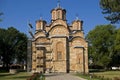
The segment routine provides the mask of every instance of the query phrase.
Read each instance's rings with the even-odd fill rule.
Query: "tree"
[[[105,18],[110,21],[112,22],[110,23],[115,23],[120,22],[120,0],[100,0],[100,6],[103,10],[102,13],[104,14],[108,14]]]
[[[7,29],[4,29],[0,28],[0,56],[2,56],[2,60],[4,64],[5,67],[9,67],[7,66],[12,63],[14,60],[15,59],[16,59],[20,62],[24,60],[26,60],[27,52],[27,36],[24,34],[15,29],[16,28],[11,27]]]
[[[115,50],[119,52],[120,52],[120,27],[117,31],[117,34],[115,40],[116,44],[115,42]]]
[[[114,66],[120,66],[120,27],[117,31],[116,37],[115,40],[115,52],[113,56],[112,57],[113,61],[112,59],[111,65]]]
[[[91,30],[86,37],[87,41],[88,39],[89,47],[89,56],[92,57],[93,61],[93,64],[96,65],[103,66],[104,68],[109,67],[109,63],[110,64],[112,60],[112,56],[113,56],[115,52],[114,49],[115,40],[114,40],[116,36],[115,37],[116,33],[116,27],[112,25],[98,25],[100,26],[96,26],[94,30],[93,28],[92,32]]]
[[[18,62],[19,63],[23,62],[27,60],[27,38],[25,34],[23,33],[22,33],[18,35],[19,42],[17,44],[15,48],[16,54],[15,56]]]

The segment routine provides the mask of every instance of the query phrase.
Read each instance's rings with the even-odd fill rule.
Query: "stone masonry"
[[[59,6],[57,6],[57,7],[51,10],[52,17],[51,22],[49,25],[45,20],[41,19],[36,21],[36,31],[34,35],[34,38],[32,42],[32,72],[39,72],[41,71],[46,73],[49,72],[66,72],[64,73],[75,72],[88,73],[88,44],[84,38],[84,34],[82,26],[83,25],[83,21],[78,19],[74,20],[71,24],[72,25],[68,25],[67,21],[66,20],[66,10],[62,8]]]

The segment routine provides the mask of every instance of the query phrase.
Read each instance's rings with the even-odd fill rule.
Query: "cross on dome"
[[[58,0],[57,3],[57,7],[60,8],[60,0]]]

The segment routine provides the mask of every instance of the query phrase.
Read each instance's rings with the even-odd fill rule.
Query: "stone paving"
[[[49,73],[51,74],[46,74],[46,80],[86,80],[88,79],[84,79],[77,76],[75,76],[71,74],[61,73]]]

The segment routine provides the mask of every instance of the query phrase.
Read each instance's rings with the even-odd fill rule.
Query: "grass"
[[[77,76],[83,77],[81,77],[89,80],[102,80],[100,78],[104,78],[105,80],[107,79],[108,80],[109,79],[109,80],[116,80],[113,78],[118,77],[120,79],[120,71],[104,71],[104,72],[93,72],[89,74],[88,75],[86,74],[87,75],[79,74],[78,72]],[[90,75],[94,75],[95,78],[90,79]],[[103,79],[102,79],[103,80]]]
[[[104,78],[114,79],[114,77],[119,77],[120,79],[120,71],[106,71],[102,72],[95,72],[89,73],[91,74],[89,75],[87,75],[79,74],[78,72],[77,76],[79,76],[88,80],[96,80],[100,80],[99,77],[103,77],[104,75]],[[11,74],[6,72],[2,72],[1,74],[0,72],[0,80],[25,80],[32,75],[32,74],[25,72],[20,72],[16,74]],[[90,76],[91,75],[94,75],[98,77],[96,78],[94,78],[90,79]]]
[[[25,72],[20,72],[15,74],[5,73],[0,73],[0,80],[26,80],[29,76],[33,75],[32,74]]]
[[[104,78],[107,78],[114,79],[114,77],[119,77],[120,79],[120,71],[107,71],[103,72],[97,72],[91,73],[96,75],[99,76],[104,76]]]
[[[79,77],[89,80],[99,80],[101,79],[95,78],[90,78],[90,75],[86,75],[77,73],[77,76],[81,76]]]

